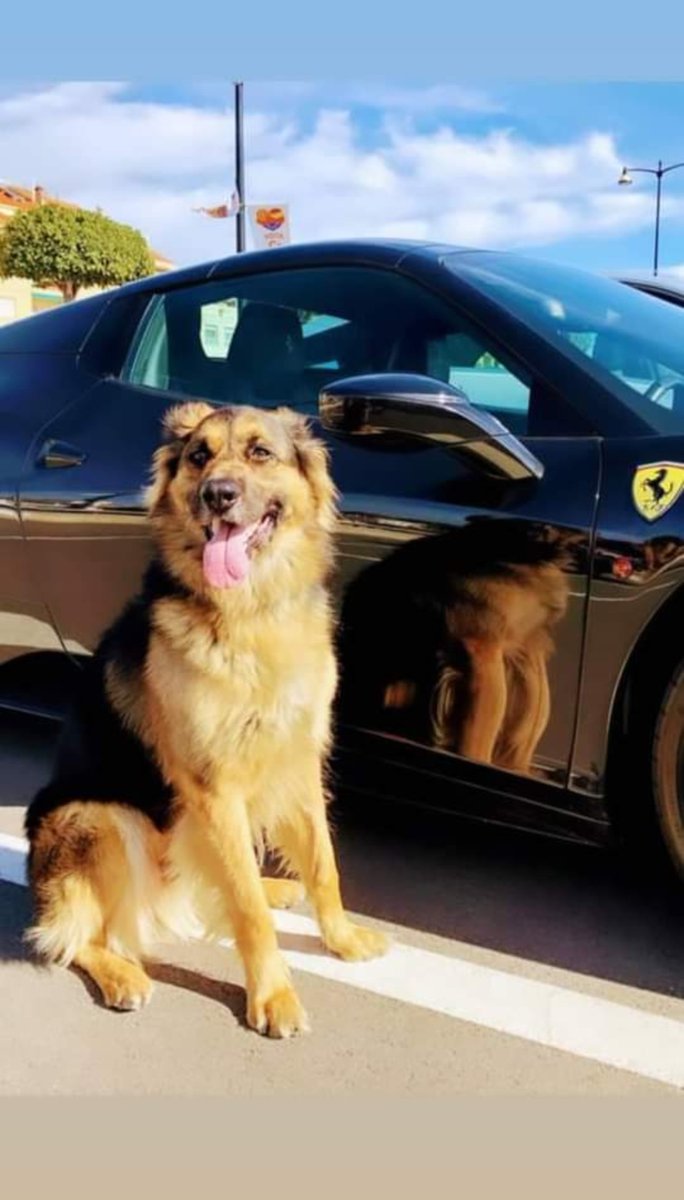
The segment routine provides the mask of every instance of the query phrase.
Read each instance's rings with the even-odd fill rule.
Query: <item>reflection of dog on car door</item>
[[[349,590],[342,618],[342,719],[368,723],[473,759],[528,773],[534,753],[549,719],[550,703],[547,663],[553,648],[551,630],[566,610],[568,589],[565,572],[572,561],[572,548],[582,537],[512,519],[480,519],[458,530],[410,543],[361,574]]]

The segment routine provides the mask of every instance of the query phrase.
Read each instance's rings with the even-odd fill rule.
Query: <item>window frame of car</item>
[[[346,257],[319,262],[289,257],[287,263],[255,265],[250,271],[244,261],[229,260],[231,268],[223,264],[202,277],[156,286],[145,291],[146,302],[116,373],[119,382],[156,396],[166,395],[175,400],[186,398],[189,393],[131,382],[126,376],[126,371],[136,352],[152,307],[160,297],[182,291],[205,289],[220,284],[229,287],[244,280],[305,271],[364,270],[391,276],[400,275],[425,294],[453,309],[455,318],[471,328],[495,358],[515,364],[513,374],[530,379],[530,388],[536,385],[551,397],[558,398],[565,409],[576,417],[577,428],[553,436],[594,437],[652,433],[651,429],[638,418],[611,422],[613,429],[601,428],[594,416],[606,408],[625,416],[623,407],[585,372],[578,369],[573,360],[565,357],[503,308],[463,281],[439,259],[422,254],[407,254],[395,264],[350,259]],[[585,400],[595,400],[594,406],[575,402],[574,389]],[[529,431],[524,437],[550,436]],[[559,379],[559,365],[563,366],[563,379]]]

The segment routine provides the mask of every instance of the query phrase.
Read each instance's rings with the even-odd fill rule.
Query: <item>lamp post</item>
[[[243,113],[243,82],[235,82],[234,87],[235,146],[235,183],[238,207],[236,215],[236,249],[238,253],[245,251],[245,229],[244,144]]]
[[[659,237],[662,181],[663,176],[677,169],[684,167],[684,162],[675,163],[664,167],[660,159],[657,168],[624,167],[618,180],[618,185],[632,185],[631,173],[646,173],[656,176],[656,210],[655,229],[653,271],[655,277],[658,273]]]

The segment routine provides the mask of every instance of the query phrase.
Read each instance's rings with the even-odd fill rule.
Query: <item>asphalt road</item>
[[[387,810],[338,813],[336,834],[347,908],[393,936],[391,955],[375,964],[339,964],[323,952],[306,908],[279,916],[280,939],[313,1024],[313,1033],[290,1042],[271,1042],[246,1029],[240,967],[232,948],[196,944],[157,949],[155,996],[144,1012],[116,1014],[102,1008],[83,978],[71,971],[38,969],[26,956],[21,937],[30,913],[26,888],[0,882],[0,1094],[106,1094],[235,1095],[346,1093],[423,1094],[668,1094],[684,1087],[684,898],[631,878],[605,854],[414,814],[401,817]],[[0,717],[0,836],[0,877],[19,877],[23,807],[48,770],[55,728],[4,715]]]

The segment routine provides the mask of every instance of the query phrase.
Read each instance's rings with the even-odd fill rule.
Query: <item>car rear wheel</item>
[[[653,808],[659,834],[668,856],[680,879],[684,882],[684,661],[674,674],[664,695],[656,716],[651,753],[651,788]]]
[[[663,654],[654,652],[643,655],[626,681],[612,731],[608,765],[607,796],[610,813],[623,861],[637,877],[647,876],[668,886],[676,881],[680,892],[684,878],[684,659],[674,671]]]

